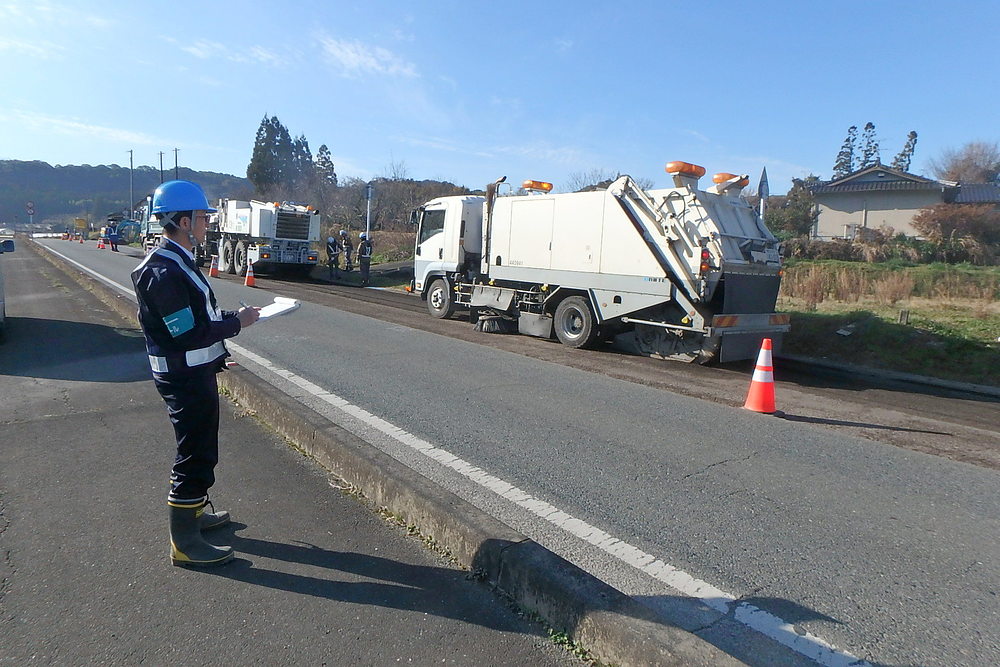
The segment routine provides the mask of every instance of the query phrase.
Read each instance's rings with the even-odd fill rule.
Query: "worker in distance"
[[[161,184],[153,193],[152,212],[163,226],[163,238],[131,274],[139,306],[138,317],[144,334],[154,383],[165,403],[175,433],[177,448],[167,501],[170,527],[171,561],[174,565],[203,567],[223,564],[234,558],[231,546],[213,546],[201,534],[230,522],[229,512],[206,511],[218,456],[219,402],[216,374],[222,370],[229,353],[223,341],[259,320],[259,308],[245,306],[238,311],[220,311],[211,286],[194,261],[193,246],[204,242],[209,214],[214,212],[200,186],[190,181],[174,180]]]

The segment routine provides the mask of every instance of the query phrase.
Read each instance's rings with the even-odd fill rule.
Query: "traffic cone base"
[[[762,343],[747,397],[743,408],[760,413],[773,414],[776,410],[775,401],[772,356],[772,342],[771,338],[764,338]]]
[[[244,285],[248,287],[256,287],[254,274],[253,271],[253,263],[248,261],[247,268]]]

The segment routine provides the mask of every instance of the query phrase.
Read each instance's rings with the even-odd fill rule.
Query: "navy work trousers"
[[[180,505],[198,505],[202,504],[215,480],[214,469],[218,461],[219,399],[215,369],[188,375],[166,374],[154,374],[154,384],[167,405],[168,415],[174,428],[177,446],[177,452],[170,479],[169,503]]]

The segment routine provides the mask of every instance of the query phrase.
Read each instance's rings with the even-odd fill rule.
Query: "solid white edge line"
[[[112,280],[57,251],[42,244],[37,244],[45,249],[70,263],[96,279],[123,292],[135,300],[134,290],[130,287],[126,287]]]
[[[545,501],[533,497],[521,489],[353,404],[304,378],[276,366],[269,360],[235,343],[227,342],[233,351],[265,369],[291,382],[315,397],[448,468],[582,540],[595,546],[625,563],[722,613],[733,610],[735,620],[824,666],[833,667],[870,667],[868,663],[845,651],[839,650],[818,636],[796,629],[793,625],[774,615],[753,605],[741,602],[732,594],[721,590],[593,526],[562,511]]]
[[[471,464],[293,373],[275,366],[271,361],[228,339],[227,345],[231,350],[275,374],[288,380],[321,400],[403,444],[419,452],[554,525],[686,595],[700,600],[709,607],[721,613],[727,613],[732,607],[735,620],[826,667],[871,667],[870,663],[835,647],[816,635],[796,629],[793,625],[774,615],[753,605],[736,601],[736,596],[715,587],[581,520],[574,517]],[[135,298],[134,291],[43,245],[48,250],[94,277]]]

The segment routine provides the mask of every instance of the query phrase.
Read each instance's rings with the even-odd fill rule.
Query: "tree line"
[[[326,235],[340,229],[355,230],[365,228],[368,211],[367,188],[372,185],[370,213],[372,230],[409,230],[409,213],[422,203],[436,197],[469,193],[469,189],[447,182],[428,180],[418,181],[410,178],[404,162],[394,162],[387,166],[385,173],[368,181],[354,177],[343,178],[338,175],[331,151],[326,144],[321,144],[314,157],[304,134],[294,138],[277,117],[264,115],[257,132],[251,160],[247,168],[247,177],[253,186],[255,198],[263,200],[295,201],[316,206],[323,215]]]

